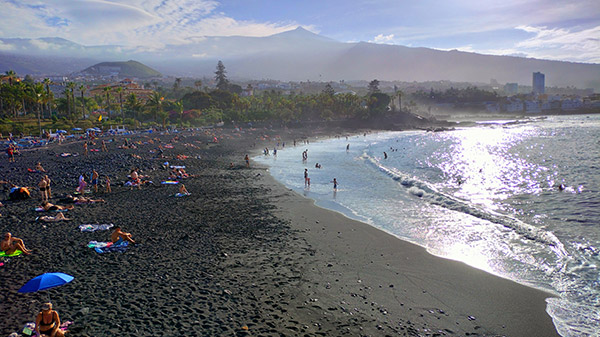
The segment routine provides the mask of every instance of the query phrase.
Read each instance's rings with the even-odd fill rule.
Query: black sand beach
[[[122,136],[108,143],[109,152],[91,152],[84,157],[81,141],[23,152],[13,164],[5,158],[0,164],[0,179],[22,186],[36,186],[42,175],[26,171],[40,161],[52,179],[53,203],[57,203],[60,196],[74,191],[80,174],[90,175],[92,168],[112,179],[112,193],[104,193],[104,187],[89,196],[106,199],[105,203],[78,205],[65,215],[73,221],[43,224],[34,219],[41,214],[32,210],[39,202],[37,188],[32,189],[32,199],[23,201],[4,201],[0,211],[0,232],[10,232],[24,240],[33,255],[4,258],[0,271],[0,336],[20,331],[26,322],[34,321],[42,303],[50,297],[62,320],[74,321],[69,331],[72,336],[462,336],[557,336],[550,318],[545,312],[545,298],[552,295],[472,269],[461,263],[434,257],[419,247],[399,240],[367,225],[320,208],[274,181],[263,167],[245,167],[244,155],[261,148],[277,135],[286,141],[319,134],[318,130],[213,130],[205,133],[170,135],[145,134],[130,137],[138,149],[117,149],[123,142]],[[98,253],[86,246],[89,241],[109,241],[110,231],[79,232],[78,225],[112,223],[131,233],[138,243],[124,252]],[[30,279],[45,272],[63,272],[76,277],[70,284],[41,292],[22,294],[16,291]],[[168,171],[160,167],[166,160],[172,165],[185,165],[188,173],[196,176],[182,180],[191,196],[174,198],[178,186],[159,184],[168,177]],[[133,166],[154,183],[140,189],[121,186]],[[172,144],[173,148],[164,149],[165,158],[155,158],[158,145]],[[62,152],[79,153],[79,156],[59,157]],[[320,135],[333,135],[335,131],[325,130]],[[211,143],[215,132],[219,143]],[[97,141],[90,149],[100,149]],[[178,154],[190,157],[177,159]]]

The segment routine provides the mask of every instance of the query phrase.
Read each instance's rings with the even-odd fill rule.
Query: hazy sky
[[[190,43],[204,36],[227,36],[232,35],[265,36],[296,28],[300,25],[316,33],[344,42],[364,41],[441,49],[455,49],[487,54],[514,55],[548,59],[600,63],[600,2],[596,0],[438,0],[222,0],[19,0],[0,0],[3,15],[0,24],[0,37],[60,37],[85,45],[132,45],[159,49],[162,45]],[[0,50],[11,48],[0,43]]]

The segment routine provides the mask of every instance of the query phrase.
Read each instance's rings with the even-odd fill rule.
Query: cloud
[[[394,42],[394,34],[384,35],[385,34],[380,34],[376,36],[375,35],[374,39],[369,41],[369,42],[383,44],[393,44]]]
[[[50,3],[45,1],[33,0],[0,0],[0,5],[3,9],[3,22],[0,28],[0,36],[36,38],[52,36],[61,37],[85,45],[115,45],[140,46],[160,48],[169,44],[187,44],[197,40],[204,36],[229,36],[233,35],[252,36],[266,36],[295,28],[298,24],[294,22],[281,23],[277,22],[261,22],[237,20],[217,11],[220,2],[211,0],[54,0]]]
[[[565,59],[575,61],[600,63],[600,26],[596,26],[591,28],[578,30],[573,29],[524,26],[519,26],[515,28],[535,35],[525,40],[518,42],[515,47],[551,59]]]
[[[5,43],[2,41],[0,41],[0,51],[11,51],[16,49],[16,47],[14,45]]]

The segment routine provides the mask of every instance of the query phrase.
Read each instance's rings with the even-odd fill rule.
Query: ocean
[[[340,212],[351,218],[360,220],[405,240],[423,246],[434,255],[461,261],[474,267],[523,284],[555,293],[559,297],[547,299],[547,310],[561,336],[600,336],[600,115],[575,115],[523,120],[503,120],[482,122],[476,126],[441,132],[412,131],[371,133],[293,144],[291,140],[277,144],[277,153],[255,157],[254,161],[268,166],[273,177],[291,189],[315,201],[318,206]],[[304,173],[306,167],[311,185],[305,188]],[[338,181],[337,191],[333,187],[334,177]],[[308,160],[302,160],[304,150]]]

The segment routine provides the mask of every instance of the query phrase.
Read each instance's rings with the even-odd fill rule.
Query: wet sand
[[[550,317],[545,312],[545,299],[549,294],[490,275],[457,262],[434,257],[421,248],[397,239],[368,225],[314,206],[312,202],[276,183],[263,167],[245,167],[244,154],[274,144],[273,137],[278,135],[290,145],[293,138],[319,134],[314,130],[280,130],[260,129],[237,132],[217,130],[173,141],[174,135],[142,135],[130,137],[133,142],[139,142],[138,149],[116,149],[124,140],[119,137],[109,144],[109,153],[92,152],[84,158],[81,142],[24,152],[15,163],[0,162],[0,178],[21,185],[36,186],[41,175],[25,170],[40,161],[49,172],[56,204],[59,196],[75,191],[80,173],[89,176],[92,169],[111,177],[113,193],[91,193],[107,202],[76,206],[65,215],[73,221],[43,224],[34,220],[40,213],[31,210],[39,203],[37,191],[32,193],[34,200],[6,201],[0,209],[0,232],[10,231],[35,252],[30,256],[4,258],[0,273],[0,336],[21,330],[26,322],[33,321],[41,305],[49,296],[62,319],[75,321],[70,330],[73,336],[283,336],[409,336],[462,335],[556,336]],[[110,231],[80,232],[78,226],[86,223],[112,223],[131,233],[138,244],[124,252],[99,254],[85,245],[90,241],[108,241]],[[16,292],[26,281],[45,272],[63,272],[76,277],[70,284],[37,293],[23,294]],[[160,167],[166,160],[172,165],[185,165],[187,172],[198,176],[183,180],[191,196],[174,198],[179,187],[159,184],[169,173]],[[155,183],[139,189],[120,186],[133,166]],[[174,146],[163,150],[166,158],[154,158],[158,142]],[[62,152],[81,153],[76,157],[59,157]],[[321,130],[320,137],[340,131]],[[183,160],[174,158],[178,153],[191,156]],[[218,144],[211,143],[213,132],[220,139]]]

